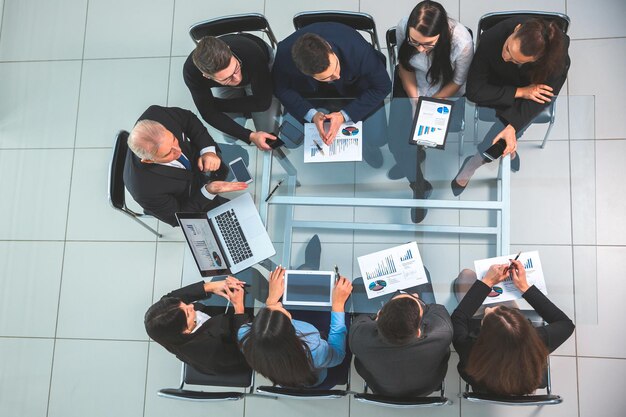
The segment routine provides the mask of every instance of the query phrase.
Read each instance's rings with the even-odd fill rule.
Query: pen
[[[326,155],[325,154],[322,148],[319,143],[315,140],[313,140],[314,143],[319,151],[322,155]]]
[[[512,278],[511,263],[508,268],[509,276],[509,277],[512,281],[513,276]],[[518,259],[522,252],[520,251],[514,259],[514,260],[518,260]]]
[[[277,184],[270,192],[264,201],[266,202],[271,198],[274,193],[279,187],[282,183],[283,183],[284,179],[281,179]]]
[[[334,268],[336,276],[335,278],[335,282],[337,282],[340,276],[338,268],[337,264],[336,266],[335,264]]]
[[[228,299],[227,304],[225,311],[224,315],[225,314],[226,314],[230,305],[231,301],[230,303],[230,299]]]

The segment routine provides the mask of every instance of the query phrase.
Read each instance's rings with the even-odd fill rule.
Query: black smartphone
[[[485,159],[492,161],[501,157],[506,147],[506,141],[502,138],[499,140],[489,148],[485,151],[482,154]]]
[[[271,147],[269,148],[275,149],[279,147],[284,145],[284,142],[280,139],[278,134],[274,133],[271,133],[277,138],[274,140],[266,140],[266,143]]]
[[[304,136],[303,131],[287,121],[284,121],[281,125],[279,129],[279,133],[295,145],[298,145],[302,143]]]

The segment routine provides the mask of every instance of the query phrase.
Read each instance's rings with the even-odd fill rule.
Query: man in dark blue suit
[[[382,165],[382,154],[376,148],[383,145],[385,140],[384,130],[385,124],[383,101],[391,90],[391,81],[385,67],[385,56],[378,52],[355,30],[343,24],[327,22],[311,24],[297,31],[279,43],[273,68],[274,93],[284,106],[287,112],[298,120],[315,123],[322,138],[326,144],[332,143],[342,123],[364,121],[368,119],[375,123],[364,126],[364,135],[369,137],[364,142],[364,155],[368,163],[376,168]],[[330,107],[331,112],[320,111],[309,99],[330,98],[355,98],[351,100],[334,100],[332,105],[325,101],[323,107]],[[327,132],[324,128],[324,121],[331,123]],[[373,148],[377,152],[372,154]]]

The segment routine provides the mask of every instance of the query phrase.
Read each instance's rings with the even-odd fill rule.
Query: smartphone
[[[277,138],[274,140],[266,140],[266,143],[271,147],[269,148],[275,149],[279,147],[284,145],[284,142],[280,139],[278,134],[274,133],[271,133]]]
[[[245,164],[245,163],[241,157],[239,157],[229,163],[230,168],[233,173],[235,177],[236,181],[241,182],[248,184],[254,181],[253,180]]]
[[[295,145],[299,145],[303,142],[304,135],[303,131],[287,121],[284,121],[281,125],[279,129],[279,133]]]
[[[502,138],[499,140],[484,152],[482,153],[483,157],[491,161],[499,158],[503,153],[506,147],[506,141]]]

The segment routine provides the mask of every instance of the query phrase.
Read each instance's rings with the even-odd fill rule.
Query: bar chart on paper
[[[349,162],[362,160],[362,122],[357,123],[343,123],[340,128],[331,144],[327,145],[321,138],[316,126],[312,123],[306,123],[304,126],[304,132],[305,136],[304,143],[304,163],[319,162]]]
[[[365,272],[366,279],[371,279],[378,278],[385,275],[389,275],[397,272],[395,264],[391,255],[385,257],[382,261],[377,264],[373,270]]]

